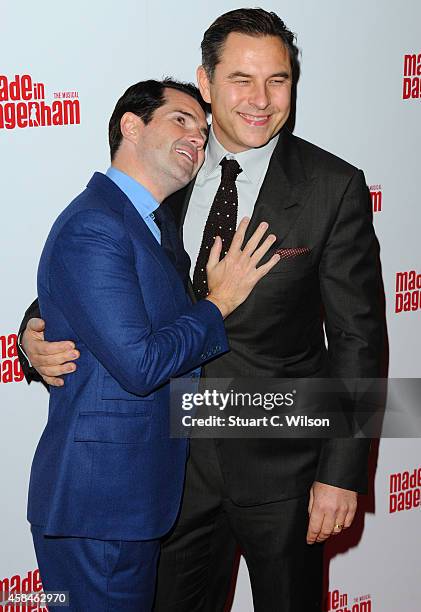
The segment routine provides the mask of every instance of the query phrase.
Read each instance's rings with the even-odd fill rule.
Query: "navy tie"
[[[188,285],[190,268],[191,263],[188,255],[185,251],[181,240],[179,236],[173,215],[167,204],[159,206],[153,213],[153,217],[155,222],[159,228],[161,233],[161,245],[168,258],[176,269],[183,282],[186,289]]]

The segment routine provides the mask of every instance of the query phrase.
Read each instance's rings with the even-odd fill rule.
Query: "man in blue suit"
[[[69,591],[71,611],[144,611],[151,609],[160,539],[173,525],[179,508],[186,460],[186,440],[169,438],[169,378],[179,375],[198,377],[200,364],[228,350],[223,321],[248,295],[257,281],[279,261],[278,254],[257,269],[257,264],[276,239],[273,235],[263,239],[268,224],[262,223],[242,250],[248,219],[242,220],[226,257],[220,260],[222,240],[216,237],[207,265],[209,296],[193,306],[183,283],[188,277],[189,261],[181,246],[171,216],[159,203],[193,179],[203,161],[208,125],[197,88],[167,79],[163,82],[147,81],[131,86],[119,100],[110,121],[109,132],[112,165],[105,175],[95,172],[86,189],[57,217],[44,248],[38,270],[38,293],[42,316],[49,320],[48,341],[71,336],[80,350],[79,368],[70,375],[64,388],[51,388],[48,422],[37,448],[31,471],[28,514],[45,591]]]

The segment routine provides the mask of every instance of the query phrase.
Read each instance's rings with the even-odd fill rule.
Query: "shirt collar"
[[[135,207],[143,219],[147,217],[160,206],[159,204],[148,190],[140,183],[128,175],[114,167],[110,166],[107,171],[106,174],[125,194]]]
[[[258,148],[252,148],[242,152],[233,154],[227,151],[218,141],[211,126],[209,137],[205,153],[205,161],[199,172],[196,180],[196,184],[202,184],[215,173],[219,173],[219,165],[223,158],[226,157],[237,160],[243,171],[237,179],[255,184],[259,182],[268,165],[270,159],[279,139],[279,134],[272,138],[265,146]]]

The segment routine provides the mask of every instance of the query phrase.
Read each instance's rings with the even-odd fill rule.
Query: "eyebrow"
[[[181,109],[175,109],[171,112],[175,113],[179,113],[185,116],[190,118],[198,125],[200,124],[199,123],[197,119],[193,114]],[[208,135],[208,127],[201,127],[200,130],[207,139]]]
[[[227,78],[232,79],[240,77],[247,78],[253,78],[253,75],[248,74],[240,71],[237,71],[230,73]],[[283,71],[281,72],[275,73],[269,76],[268,78],[280,77],[281,78],[289,78],[291,74],[287,71]]]

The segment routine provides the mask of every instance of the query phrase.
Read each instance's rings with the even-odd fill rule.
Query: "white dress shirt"
[[[211,127],[205,154],[205,160],[197,176],[188,207],[184,223],[183,232],[184,246],[192,261],[191,274],[192,278],[201,243],[203,232],[213,201],[221,180],[221,168],[220,163],[223,158],[236,159],[242,170],[236,181],[238,196],[238,223],[245,216],[251,217],[262,184],[273,152],[278,140],[278,136],[274,137],[264,146],[257,149],[253,148],[239,153],[233,154],[227,151],[217,140]]]

